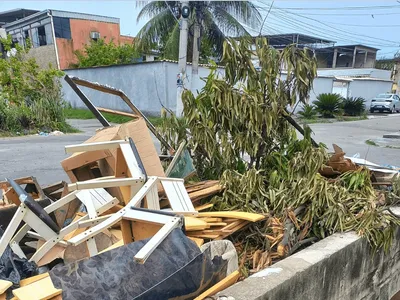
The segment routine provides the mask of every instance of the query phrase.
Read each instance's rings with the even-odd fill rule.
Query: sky
[[[296,32],[336,41],[338,45],[362,44],[381,49],[378,53],[379,57],[392,57],[400,48],[400,36],[398,32],[400,25],[400,0],[365,0],[361,1],[327,0],[296,1],[290,0],[272,0],[254,1],[264,18],[268,14],[261,32],[268,34],[292,33]],[[27,8],[40,10],[49,9],[56,9],[116,17],[120,18],[121,34],[135,36],[146,21],[136,22],[139,9],[136,1],[59,1],[15,1],[0,0],[0,11],[4,11],[17,8]],[[253,30],[249,29],[252,33],[260,33],[260,27]],[[269,12],[271,3],[272,7]]]

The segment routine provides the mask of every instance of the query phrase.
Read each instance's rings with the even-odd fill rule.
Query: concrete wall
[[[349,97],[363,97],[366,101],[365,103],[367,108],[369,108],[372,99],[376,96],[381,93],[391,92],[392,82],[388,81],[366,80],[359,80],[355,79],[349,83],[349,87],[348,91]]]
[[[160,61],[117,66],[65,70],[66,74],[79,77],[87,80],[109,85],[124,91],[138,108],[149,115],[160,115],[162,104],[175,112],[183,107],[177,107],[177,79],[178,67],[177,63]],[[118,97],[102,93],[82,87],[83,91],[96,106],[130,112],[129,107]],[[62,81],[64,97],[73,107],[82,108],[87,108],[66,82]],[[187,82],[186,87],[191,88],[195,95],[197,90],[201,90],[204,85],[203,80],[198,80],[191,85],[191,65],[187,65]],[[209,68],[199,66],[199,77],[206,77],[209,73]],[[224,70],[220,69],[219,73],[223,76]]]
[[[385,253],[380,249],[374,256],[366,240],[359,237],[354,233],[335,234],[263,270],[217,294],[220,300],[224,299],[247,300],[257,299],[274,300],[302,300],[306,299],[313,300],[370,300],[388,300],[400,290],[400,231],[396,232],[393,244],[389,252]]]
[[[103,38],[108,42],[112,40],[116,43],[120,42],[119,41],[120,35],[120,25],[117,23],[109,23],[90,20],[72,19],[71,17],[70,22],[71,36],[71,40],[57,38],[57,43],[58,51],[60,59],[60,68],[63,69],[69,68],[71,63],[76,63],[76,58],[73,53],[77,50],[82,50],[86,44],[89,44],[91,40],[90,33],[93,32],[99,32],[101,38]],[[123,40],[126,41],[125,37]]]
[[[40,68],[48,68],[50,63],[51,64],[53,68],[57,68],[57,61],[55,49],[55,47],[52,43],[52,45],[41,46],[36,48],[31,48],[26,56],[28,58],[35,58],[36,61]]]

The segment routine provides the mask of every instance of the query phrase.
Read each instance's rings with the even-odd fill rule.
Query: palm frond
[[[212,11],[213,16],[216,24],[225,34],[230,35],[234,35],[241,36],[250,34],[247,31],[239,21],[232,15],[224,9],[219,7],[214,7]]]
[[[137,17],[137,22],[138,22],[143,19],[152,18],[165,11],[169,11],[170,13],[167,3],[170,7],[174,7],[176,5],[176,1],[165,1],[155,1],[149,2],[141,1],[137,3],[137,6],[142,6],[144,3],[144,5],[139,13]]]
[[[180,30],[179,25],[180,24],[176,23],[174,28],[169,37],[165,45],[164,52],[164,58],[174,60],[178,60],[179,52],[179,46]]]
[[[148,21],[138,33],[137,36],[138,41],[137,42],[137,48],[141,51],[151,50],[154,46],[154,44],[157,44],[168,36],[172,28],[177,24],[175,19],[169,10],[165,10],[160,13]]]
[[[204,29],[204,38],[208,39],[210,41],[214,44],[215,50],[219,55],[221,57],[222,57],[223,49],[223,44],[226,38],[225,34],[222,31],[214,21],[214,17],[211,12],[207,10],[208,11],[205,11],[203,16],[202,25]]]
[[[209,6],[213,8],[218,8],[224,10],[236,18],[240,22],[242,22],[249,26],[253,28],[258,28],[262,21],[262,17],[260,13],[254,4],[249,1],[210,1]]]

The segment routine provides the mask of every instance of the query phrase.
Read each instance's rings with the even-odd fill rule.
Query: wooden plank
[[[195,242],[198,247],[201,247],[204,243],[204,239],[193,237],[189,237],[191,236],[187,237],[194,242]]]
[[[131,227],[131,222],[128,220],[121,219],[121,228],[123,240],[124,244],[128,244],[132,242],[133,242],[133,235]]]
[[[198,191],[189,193],[189,196],[193,203],[194,202],[203,199],[207,197],[218,193],[221,191],[222,191],[222,186],[218,184],[213,186],[212,186]]]
[[[199,217],[217,217],[228,218],[232,218],[249,221],[252,222],[256,222],[262,220],[266,218],[264,215],[259,214],[242,212],[237,212],[222,211],[218,212],[202,212],[198,213]]]
[[[134,221],[133,223],[132,221],[132,229],[134,240],[137,241],[149,238],[153,236],[162,228],[162,224],[148,223],[138,221]]]
[[[20,282],[20,287],[22,287],[30,284],[47,277],[49,276],[49,273],[46,272],[46,273],[41,274],[24,279],[23,278]]]
[[[217,180],[206,180],[201,182],[186,184],[185,186],[188,193],[190,193],[207,188],[219,184],[219,181]]]
[[[210,225],[206,222],[200,219],[192,217],[186,216],[185,219],[185,230],[189,231],[193,231],[202,230],[210,227]]]
[[[216,222],[214,223],[209,223],[209,226],[227,226],[228,224],[229,223],[221,222]]]
[[[43,192],[47,195],[49,195],[63,188],[65,183],[64,181],[60,181],[60,182],[55,183],[47,186],[43,188],[42,187]]]
[[[121,143],[126,143],[126,141],[124,140],[113,140],[111,141],[104,141],[100,142],[86,143],[75,145],[69,145],[65,146],[65,153],[75,153],[91,151],[102,150],[118,149],[119,148]]]
[[[109,251],[113,249],[115,249],[124,245],[124,242],[122,238],[121,240],[120,240],[116,243],[115,243],[109,247],[99,252],[99,254]]]
[[[240,276],[240,272],[236,270],[219,282],[204,292],[194,299],[195,300],[202,300],[214,295],[219,292],[227,288],[235,283],[236,283]]]
[[[62,289],[56,289],[53,284],[50,277],[46,277],[33,283],[17,289],[13,290],[13,294],[20,300],[31,300],[34,295],[34,299],[41,300],[46,300],[58,295],[62,293]]]
[[[112,155],[110,151],[108,150],[101,150],[97,151],[93,151],[89,152],[78,153],[75,155],[73,155],[68,158],[64,159],[61,163],[62,166],[65,171],[70,171],[97,161],[101,159],[104,159]],[[77,179],[81,180],[80,178]]]
[[[130,113],[114,110],[109,109],[105,108],[97,107],[97,109],[101,112],[105,112],[111,114],[123,116],[132,118],[133,119],[137,119],[138,117],[139,116],[131,113]]]
[[[201,211],[206,209],[211,208],[215,205],[211,203],[208,204],[206,204],[195,207],[196,212],[197,211]]]
[[[81,181],[74,183],[68,184],[68,190],[70,191],[86,189],[103,188],[113,187],[120,186],[127,186],[136,185],[143,181],[142,179],[128,178],[114,178],[116,179],[99,180],[95,180]]]
[[[243,228],[249,224],[248,222],[243,222],[241,223],[235,227],[230,230],[232,232],[227,232],[223,234],[217,238],[216,239],[218,240],[223,239],[232,234],[238,231]]]
[[[13,284],[12,282],[5,280],[0,280],[0,294],[2,294],[6,292],[8,288],[10,288]]]
[[[214,234],[193,234],[190,232],[188,232],[188,237],[193,237],[209,239],[215,239],[219,237],[219,235],[218,234],[212,235]]]
[[[200,219],[208,223],[218,222],[222,222],[223,220],[223,218],[206,217],[201,218],[197,218]],[[228,222],[224,220],[224,222],[228,223]]]
[[[8,191],[3,194],[4,199],[10,204],[14,204],[18,206],[21,204],[21,203],[17,194],[13,188],[9,188]]]

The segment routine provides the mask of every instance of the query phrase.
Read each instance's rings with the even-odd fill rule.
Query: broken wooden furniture
[[[45,194],[40,186],[37,181],[35,177],[30,176],[16,179],[14,180],[20,185],[26,185],[24,189],[31,195],[33,199],[38,200],[43,200],[46,198]],[[3,198],[7,204],[11,204],[20,205],[20,200],[19,202],[18,196],[14,190],[7,181],[0,182],[0,187],[3,193]]]
[[[153,228],[143,228],[143,230],[138,230],[138,224],[129,222],[132,209],[137,208],[142,205],[153,211],[161,213],[167,212],[174,215],[178,214],[183,215],[196,215],[197,213],[185,189],[183,179],[165,178],[150,176],[145,184],[125,207],[108,218],[103,218],[99,219],[99,224],[72,238],[68,241],[73,245],[77,245],[95,236],[115,224],[121,221],[121,227],[123,238],[125,244],[148,237],[152,236],[152,234],[156,235],[158,231]],[[164,189],[170,208],[166,211],[160,211],[160,203],[158,195],[157,184],[161,184]],[[147,222],[156,223],[151,217]],[[150,234],[143,235],[143,231],[150,231]],[[143,218],[142,222],[146,222]],[[147,210],[140,210],[145,212]]]
[[[114,178],[108,179],[98,178],[90,180],[76,182],[68,185],[69,192],[70,191],[97,188],[119,188],[121,193],[121,199],[126,205],[130,200],[142,186],[146,179],[147,175],[139,155],[132,140],[129,137],[129,141],[122,140],[88,143],[76,145],[65,146],[66,153],[91,153],[97,151],[105,151],[116,150]]]
[[[213,212],[198,212],[197,218],[189,219],[188,222],[190,226],[186,226],[186,235],[198,244],[202,244],[204,239],[211,240],[221,240],[242,229],[251,223],[260,221],[266,218],[264,215],[252,213],[240,212],[232,211],[234,212],[226,211],[215,211]]]
[[[160,161],[151,136],[144,120],[142,118],[116,126],[108,127],[97,131],[95,135],[86,141],[83,145],[87,144],[105,142],[111,142],[117,140],[124,140],[128,137],[131,137],[141,161],[146,174],[149,176],[156,176],[165,177],[164,170]],[[117,150],[117,148],[91,151],[75,152],[69,157],[63,160],[61,164],[72,183],[79,181],[93,180],[99,177],[114,176],[118,170],[116,170]],[[119,188],[107,188],[110,194],[122,201],[122,194]]]
[[[105,127],[110,126],[109,124],[101,114],[98,109],[94,106],[84,93],[79,89],[78,85],[120,97],[138,117],[144,119],[148,128],[167,149],[172,153],[175,151],[156,129],[154,126],[146,117],[132,102],[123,91],[115,88],[97,83],[95,83],[76,77],[72,77],[65,75],[64,79],[71,87],[102,124]],[[156,175],[155,173],[150,175]]]
[[[157,228],[154,232],[151,228],[152,233],[142,233],[147,235],[140,239],[151,237],[150,239],[135,256],[135,260],[143,264],[146,260],[156,248],[174,228],[183,227],[184,221],[183,217],[178,216],[173,212],[168,212],[138,208],[133,206],[127,205],[128,206],[111,216],[101,223],[78,235],[69,240],[72,245],[76,245],[93,238],[99,233],[103,231],[107,228],[121,221],[122,223],[121,228],[129,224],[124,223],[124,221],[132,221],[139,227],[138,223],[144,223],[144,229],[149,225],[147,224],[156,225],[162,225],[159,229]],[[128,236],[123,232],[124,243],[128,243],[133,241],[132,236]]]
[[[94,225],[98,221],[91,221],[90,219],[97,219],[99,215],[118,204],[118,200],[112,197],[104,190],[97,190],[78,192],[72,193],[55,202],[43,209],[39,204],[16,183],[12,180],[7,180],[18,194],[21,203],[9,225],[0,240],[0,257],[9,244],[14,253],[21,257],[26,258],[25,254],[19,245],[19,243],[25,235],[46,241],[34,254],[29,260],[37,262],[53,247],[59,243],[65,246],[69,245],[62,239],[68,234],[76,229],[89,219],[90,225],[83,225],[86,226]],[[49,214],[59,208],[76,198],[77,196],[84,204],[88,212],[85,216],[65,227],[61,229],[52,219]],[[86,240],[90,254],[91,253],[97,252],[96,245],[93,240]],[[16,233],[21,221],[25,222],[25,225]],[[30,231],[31,227],[35,232]]]

